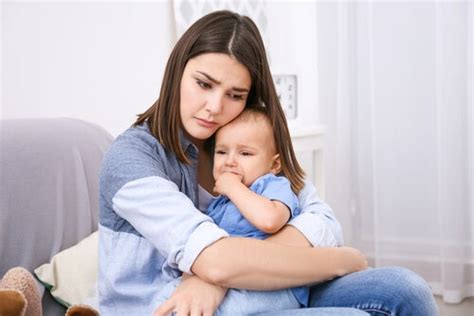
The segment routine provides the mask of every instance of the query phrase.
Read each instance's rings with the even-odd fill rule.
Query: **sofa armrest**
[[[98,201],[98,177],[102,157],[114,138],[101,127],[78,119],[57,118],[55,119],[21,119],[0,121],[0,166],[1,170],[0,189],[0,276],[13,266],[23,266],[31,272],[43,263],[49,262],[56,253],[74,245],[97,229],[99,208]]]

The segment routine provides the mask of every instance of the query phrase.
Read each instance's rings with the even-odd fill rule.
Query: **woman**
[[[224,298],[228,288],[259,290],[275,290],[328,280],[353,272],[362,271],[311,287],[310,306],[359,308],[375,314],[391,312],[409,315],[432,315],[436,310],[430,290],[420,277],[404,269],[366,269],[366,258],[356,250],[348,247],[314,248],[322,240],[332,240],[336,246],[342,243],[340,228],[329,207],[317,198],[314,187],[307,183],[299,195],[302,213],[271,238],[275,241],[282,239],[293,246],[246,238],[231,238],[200,210],[204,210],[209,202],[213,186],[211,155],[206,149],[206,142],[218,128],[231,121],[249,104],[265,104],[270,118],[288,158],[297,165],[284,115],[276,94],[260,34],[251,19],[226,11],[218,11],[201,18],[184,33],[173,50],[167,64],[159,98],[146,112],[140,115],[134,126],[117,138],[104,159],[100,182],[100,209],[99,292],[101,313],[105,315],[149,315],[157,308],[160,289],[183,274],[183,280],[171,297],[157,309],[155,315],[165,315],[173,311],[180,315],[212,315]],[[272,299],[271,292],[259,292],[259,299]],[[324,222],[326,230],[314,232],[311,228]],[[312,310],[300,309],[292,312],[299,316]],[[343,314],[351,315],[347,309]]]

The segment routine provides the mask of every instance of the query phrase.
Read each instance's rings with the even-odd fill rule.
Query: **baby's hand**
[[[216,179],[215,183],[214,190],[216,193],[228,196],[230,190],[235,189],[237,186],[242,184],[242,176],[231,172],[224,172]]]

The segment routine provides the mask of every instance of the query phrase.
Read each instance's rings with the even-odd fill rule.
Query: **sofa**
[[[74,245],[97,230],[99,205],[98,204],[98,177],[102,157],[114,138],[106,130],[94,124],[79,119],[63,118],[43,119],[18,119],[0,120],[0,277],[11,267],[23,266],[31,272],[41,265],[50,261],[55,254]],[[46,290],[42,300],[44,316],[64,315],[66,309],[53,299]]]

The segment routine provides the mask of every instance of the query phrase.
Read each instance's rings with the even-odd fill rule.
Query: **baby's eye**
[[[205,82],[198,79],[196,81],[199,86],[204,89],[210,89],[211,87],[211,85]]]
[[[223,150],[217,150],[216,149],[215,154],[220,155],[227,153]]]
[[[242,152],[241,154],[244,156],[252,156],[253,154],[249,152]]]

